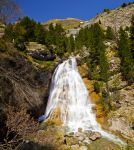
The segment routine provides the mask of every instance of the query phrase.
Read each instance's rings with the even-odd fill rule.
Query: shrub
[[[114,32],[112,28],[108,26],[106,32],[106,36],[105,34],[106,39],[113,40],[115,36],[114,37]]]
[[[6,141],[2,144],[0,144],[0,148],[4,150],[5,149],[17,149],[17,147],[21,146],[24,140],[31,138],[33,136],[37,129],[38,125],[30,116],[31,115],[27,114],[26,110],[22,105],[20,108],[16,109],[15,107],[11,106],[8,105],[5,109],[6,117],[7,117],[6,122],[7,131],[6,134],[4,141]]]
[[[110,9],[106,8],[102,11],[105,12],[109,13],[110,11]]]
[[[98,82],[94,82],[94,88],[95,92],[99,93],[100,91],[100,86]]]
[[[120,6],[122,7],[126,7],[127,5],[128,4],[124,3]]]

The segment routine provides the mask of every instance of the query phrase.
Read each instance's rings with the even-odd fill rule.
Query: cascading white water
[[[77,69],[77,65],[76,60],[75,58],[71,58],[61,63],[63,64],[59,64],[55,71],[53,76],[52,79],[51,85],[49,98],[45,114],[46,119],[52,113],[55,108],[60,108],[61,117],[62,123],[63,121],[63,126],[68,128],[68,132],[77,132],[78,128],[82,128],[83,132],[85,130],[98,131],[103,136],[117,142],[123,143],[120,139],[102,130],[99,124],[97,123],[96,118],[92,110],[92,108],[93,104],[91,104],[90,99],[88,95],[88,92],[80,75]]]

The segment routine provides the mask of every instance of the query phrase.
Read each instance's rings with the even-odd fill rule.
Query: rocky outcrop
[[[91,132],[89,131],[85,132],[81,132],[65,134],[65,133],[62,127],[58,126],[47,126],[43,123],[41,126],[42,129],[39,130],[36,136],[35,136],[33,141],[39,143],[44,146],[49,145],[50,145],[56,149],[57,150],[90,150],[88,149],[95,150],[106,150],[111,149],[116,150],[120,150],[123,148],[121,147],[115,143],[111,142],[106,139],[101,138],[100,134],[96,132]]]
[[[25,105],[29,111],[30,110],[36,117],[40,114],[44,112],[45,108],[45,104],[47,100],[49,83],[51,78],[52,73],[50,72],[53,70],[47,70],[35,69],[33,65],[27,60],[15,51],[12,55],[2,54],[1,52],[0,69],[0,87],[1,91],[0,96],[0,105],[2,109],[5,104],[12,104],[16,106],[23,105]]]
[[[108,120],[110,127],[109,129],[117,133],[121,134],[121,136],[122,136],[130,141],[134,142],[134,128],[133,130],[134,122],[134,84],[130,86],[128,86],[118,91],[119,95],[118,98],[111,102],[111,105],[115,107],[116,109],[115,111],[111,112],[111,113]]]
[[[39,44],[36,42],[29,42],[26,46],[27,54],[31,56],[35,59],[39,60],[52,61],[57,57],[49,51],[45,45]]]

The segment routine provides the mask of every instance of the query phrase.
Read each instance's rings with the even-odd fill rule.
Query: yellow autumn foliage
[[[56,108],[52,113],[49,118],[45,121],[45,123],[48,127],[50,125],[61,126],[62,124],[62,122],[60,116],[60,108]]]
[[[88,77],[88,69],[85,63],[84,65],[80,66],[78,66],[78,70],[82,78],[87,77]]]
[[[85,82],[86,87],[90,94],[91,93],[94,91],[94,88],[91,82],[91,81],[86,78],[83,78],[84,84]]]

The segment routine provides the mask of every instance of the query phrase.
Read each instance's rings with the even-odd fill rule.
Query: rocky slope
[[[103,24],[101,25],[105,28],[109,26],[116,30],[120,30],[118,29],[122,26],[124,29],[126,26],[130,26],[131,18],[134,13],[134,4],[130,4],[132,5],[129,5],[125,7],[120,7],[116,9],[112,10],[107,10],[107,11],[102,13],[102,14],[97,15],[96,17],[91,20],[85,22],[82,26],[82,27],[89,26],[94,23],[99,22],[101,23],[99,24]]]
[[[49,85],[51,79],[52,73],[54,66],[50,68],[48,64],[44,62],[45,63],[41,66],[39,62],[34,62],[31,56],[18,52],[11,44],[10,45],[9,43],[8,48],[9,51],[5,52],[0,52],[0,104],[0,132],[1,136],[0,139],[1,141],[4,135],[4,123],[5,119],[4,110],[8,105],[16,106],[14,107],[18,108],[22,106],[26,108],[29,113],[37,119],[40,115],[44,113],[46,104],[47,102],[48,95]]]
[[[69,34],[76,35],[82,27],[83,28],[88,27],[95,23],[99,23],[105,30],[109,25],[116,33],[122,25],[123,29],[124,28],[127,26],[129,27],[131,23],[131,18],[134,13],[134,4],[131,4],[125,7],[120,7],[116,9],[110,10],[106,10],[108,11],[99,14],[94,18],[88,21],[82,21],[82,22],[78,28],[73,28],[69,30],[68,29],[69,33]]]
[[[46,29],[47,28],[48,28],[50,24],[57,25],[55,24],[59,24],[65,29],[70,29],[79,27],[81,23],[82,24],[84,22],[78,19],[72,18],[68,18],[66,19],[57,19],[49,20],[48,22],[42,23]]]
[[[94,109],[96,114],[96,118],[98,122],[102,125],[102,127],[113,132],[118,135],[128,140],[128,142],[133,143],[134,141],[134,132],[133,128],[134,124],[134,93],[134,86],[133,84],[129,85],[128,84],[127,82],[123,80],[120,70],[121,64],[120,58],[118,57],[116,49],[117,45],[114,41],[107,41],[106,40],[105,45],[107,45],[106,53],[109,65],[109,73],[110,75],[108,80],[109,90],[110,92],[109,99],[111,107],[111,110],[105,113],[106,101],[104,105],[101,102],[102,93],[106,90],[106,84],[103,82],[91,80],[88,79],[88,71],[86,64],[79,66],[79,71],[87,88],[89,91],[89,95],[92,101],[96,105]],[[100,93],[96,93],[94,90],[94,86],[93,86],[96,81],[100,86]],[[85,52],[86,54],[86,50],[85,48]],[[80,58],[84,59],[83,57]]]

